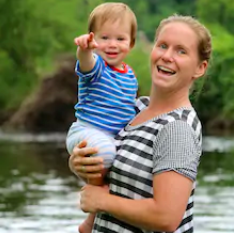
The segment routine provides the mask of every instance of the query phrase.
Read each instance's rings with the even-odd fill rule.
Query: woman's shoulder
[[[159,116],[154,119],[155,123],[159,123],[165,126],[166,125],[173,122],[177,123],[175,122],[181,121],[187,124],[195,131],[200,132],[202,127],[200,120],[194,108],[192,107],[180,107],[178,108],[173,110],[169,112],[163,114]],[[136,113],[138,113],[148,106],[150,101],[150,97],[148,96],[140,96],[136,101],[135,107],[136,109]]]
[[[190,107],[190,108],[185,107],[181,107],[181,108],[176,109],[163,115],[158,119],[156,119],[156,123],[160,123],[161,127],[160,126],[160,131],[163,131],[172,132],[172,134],[181,135],[185,134],[190,132],[198,141],[200,146],[202,135],[202,126],[199,118],[194,108]]]
[[[174,111],[168,112],[160,116],[160,119],[163,119],[166,123],[164,124],[175,122],[175,123],[179,121],[180,123],[181,121],[187,124],[192,128],[195,130],[196,130],[199,128],[201,128],[201,123],[199,118],[194,108],[192,107],[182,107],[178,108],[173,110]]]

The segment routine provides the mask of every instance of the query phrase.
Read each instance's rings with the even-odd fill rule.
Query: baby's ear
[[[135,43],[135,39],[132,39],[130,43],[130,48],[132,49],[134,47]]]

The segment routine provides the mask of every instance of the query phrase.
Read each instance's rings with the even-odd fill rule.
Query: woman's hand
[[[85,180],[96,179],[94,178],[99,178],[102,176],[102,172],[104,168],[103,161],[104,160],[100,157],[90,157],[90,155],[97,153],[97,149],[96,148],[92,148],[86,147],[87,145],[87,141],[83,141],[78,144],[78,145],[74,147],[73,152],[69,159],[69,167],[71,171],[79,177]]]
[[[109,190],[108,186],[103,187],[103,186],[86,185],[81,189],[80,196],[80,207],[84,212],[95,213],[99,211],[102,211],[102,207],[105,203],[107,196],[108,194],[109,196]]]

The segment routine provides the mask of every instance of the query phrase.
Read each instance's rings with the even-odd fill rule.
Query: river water
[[[49,233],[70,233],[77,232],[77,226],[85,219],[85,214],[80,211],[77,206],[77,195],[79,188],[82,184],[72,175],[67,166],[67,154],[64,148],[64,135],[59,134],[43,135],[8,135],[0,133],[0,233],[36,233],[40,232]],[[234,232],[234,154],[232,147],[234,144],[234,139],[230,138],[204,137],[204,152],[199,170],[198,183],[195,196],[195,232],[202,233],[225,233]]]

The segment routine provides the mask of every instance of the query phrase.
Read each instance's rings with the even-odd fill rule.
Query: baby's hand
[[[74,43],[78,46],[83,50],[90,49],[94,49],[98,47],[98,44],[96,42],[94,38],[94,33],[92,32],[88,33],[90,34],[85,34],[75,38],[74,41]]]

